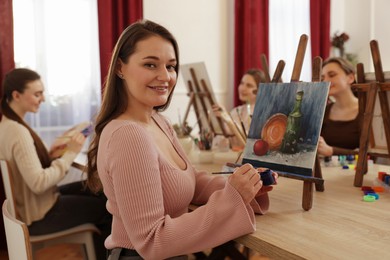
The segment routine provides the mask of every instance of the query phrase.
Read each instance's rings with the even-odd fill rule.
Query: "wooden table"
[[[280,177],[278,183],[270,193],[270,208],[268,214],[256,216],[257,231],[234,240],[272,259],[369,259],[390,259],[390,192],[379,193],[380,199],[374,202],[364,202],[362,189],[353,186],[355,170],[345,170],[340,167],[322,167],[322,174],[325,181],[325,192],[314,192],[313,207],[309,212],[302,209],[302,182],[292,179]],[[374,165],[369,167],[368,172],[364,177],[363,185],[372,187],[378,171],[390,172],[390,166]],[[195,164],[196,169],[214,172],[221,170],[221,164]],[[81,154],[76,160],[76,165],[85,165],[86,156]]]
[[[302,182],[287,178],[280,177],[278,183],[270,193],[270,211],[265,215],[256,217],[257,229],[254,233],[237,238],[236,241],[272,259],[390,259],[390,193],[379,193],[380,199],[374,202],[363,202],[363,193],[360,189],[353,186],[353,182],[355,174],[354,170],[344,170],[339,167],[323,167],[322,171],[325,182],[325,192],[314,192],[313,206],[310,211],[304,211],[301,206],[302,190]],[[363,185],[374,186],[373,181],[376,177],[378,170],[390,172],[390,167],[375,165],[369,167],[369,171],[364,177]],[[212,171],[218,171],[221,166],[211,165],[197,165],[197,168]]]

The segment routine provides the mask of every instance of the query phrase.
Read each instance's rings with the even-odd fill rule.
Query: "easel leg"
[[[313,186],[312,182],[308,181],[304,181],[303,186],[304,184],[303,191],[302,206],[304,210],[308,211],[309,210],[312,208],[313,196]]]
[[[322,172],[320,162],[320,160],[317,154],[315,161],[314,177],[321,178],[322,180]],[[323,192],[324,190],[324,184],[318,184],[316,183],[315,185],[316,191]]]
[[[367,157],[369,141],[369,135],[371,128],[372,121],[373,115],[373,111],[375,103],[375,98],[377,87],[375,83],[370,85],[367,96],[367,101],[365,110],[365,114],[363,120],[363,124],[362,131],[360,139],[359,152],[359,156],[356,168],[354,183],[354,187],[361,187],[363,183],[363,175],[366,170],[367,166]]]

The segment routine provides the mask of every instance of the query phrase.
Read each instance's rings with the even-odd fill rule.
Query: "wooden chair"
[[[22,223],[26,229],[27,235],[24,235],[25,239],[30,242],[31,251],[33,256],[35,252],[39,249],[49,246],[66,243],[74,243],[83,245],[84,258],[90,260],[95,260],[96,258],[93,240],[93,234],[100,232],[96,226],[90,223],[84,224],[68,229],[61,231],[43,235],[30,236],[26,224],[18,220],[18,221]],[[4,188],[8,202],[8,211],[11,217],[18,219],[13,190],[12,177],[8,163],[4,160],[0,160]],[[12,250],[12,245],[8,245],[8,250]],[[9,258],[12,259],[23,259],[21,258]],[[8,241],[8,232],[7,234],[7,243]],[[29,257],[24,259],[30,259]],[[11,235],[10,239],[12,239]]]
[[[31,245],[28,238],[29,236],[27,225],[15,218],[11,212],[12,208],[10,201],[6,199],[3,204],[2,209],[3,218],[6,236],[7,245],[8,249],[8,256],[10,260],[16,259],[19,260],[32,260],[32,254]]]

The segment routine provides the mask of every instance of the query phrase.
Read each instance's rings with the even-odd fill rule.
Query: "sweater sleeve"
[[[226,178],[219,176],[211,176],[205,172],[198,172],[196,175],[196,186],[195,195],[192,203],[196,205],[201,205],[207,202],[209,197],[217,190],[224,188],[226,182]],[[259,196],[255,199],[251,201],[250,205],[256,214],[264,214],[268,211],[269,207],[269,200],[268,193]]]
[[[52,161],[51,166],[43,169],[40,161],[31,135],[25,127],[15,127],[14,137],[15,135],[16,137],[11,148],[12,150],[13,157],[25,182],[32,191],[37,194],[43,193],[48,189],[53,187],[65,176],[77,154],[72,152],[67,152],[60,158]]]
[[[216,185],[219,189],[207,195],[208,199],[206,204],[192,211],[173,217],[165,212],[163,193],[163,187],[160,174],[162,174],[159,165],[159,156],[152,139],[143,127],[133,124],[119,129],[112,135],[108,144],[105,170],[112,177],[112,191],[119,214],[127,235],[135,249],[146,259],[163,259],[178,255],[187,254],[216,246],[230,240],[255,230],[255,223],[254,212],[250,206],[244,204],[240,195],[230,184],[216,181]],[[105,244],[110,248],[109,242]]]

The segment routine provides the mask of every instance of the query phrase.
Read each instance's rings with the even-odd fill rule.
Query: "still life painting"
[[[294,82],[290,83],[261,83],[257,94],[257,98],[243,157],[243,163],[249,163],[257,167],[264,167],[279,171],[307,176],[311,176],[315,161],[316,154],[323,118],[328,97],[329,87],[329,82]]]

